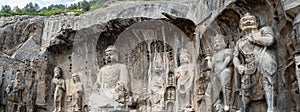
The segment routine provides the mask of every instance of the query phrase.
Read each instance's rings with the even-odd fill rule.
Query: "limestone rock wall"
[[[179,0],[177,1],[135,2],[118,2],[110,4],[101,9],[78,16],[68,15],[59,15],[47,17],[17,16],[4,18],[0,18],[0,51],[1,55],[0,74],[0,112],[22,111],[46,111],[57,111],[60,103],[63,111],[78,111],[78,102],[81,102],[79,111],[88,111],[117,109],[129,111],[178,111],[182,109],[178,102],[181,97],[178,91],[179,87],[177,80],[184,80],[176,75],[181,73],[193,74],[190,105],[187,106],[186,111],[211,111],[226,110],[220,105],[216,105],[210,110],[208,104],[210,100],[205,99],[206,88],[209,84],[209,80],[206,76],[212,71],[208,67],[211,56],[215,54],[213,38],[218,34],[224,35],[224,41],[228,49],[233,49],[243,33],[239,28],[240,19],[247,11],[253,14],[259,19],[259,29],[263,26],[270,26],[274,29],[275,43],[271,48],[276,54],[276,61],[278,65],[276,75],[276,104],[277,111],[299,111],[297,76],[298,72],[298,56],[299,44],[297,39],[299,31],[299,5],[297,0],[259,0],[255,1],[247,0]],[[111,100],[108,96],[106,101],[100,101],[101,93],[106,90],[97,89],[97,84],[103,84],[99,80],[101,69],[109,65],[107,59],[112,54],[106,54],[106,49],[111,45],[115,45],[120,51],[119,62],[128,68],[130,83],[122,88],[113,88],[113,90],[121,89],[121,91],[113,92],[112,97],[117,97],[117,100]],[[234,66],[231,62],[229,66],[234,77],[231,82],[233,86],[229,106],[230,111],[238,111],[242,104],[239,93],[240,83],[239,76]],[[249,111],[267,111],[266,97],[256,101],[252,101]],[[189,51],[191,62],[187,65],[181,63],[180,55],[185,47]],[[58,79],[62,79],[62,93],[56,93],[59,83],[53,79],[57,78],[54,70],[55,66],[61,68],[61,75]],[[14,83],[22,85],[13,96],[8,89]],[[55,104],[54,98],[62,94],[61,101]],[[219,104],[224,103],[224,96],[219,96],[222,101],[212,103]],[[17,72],[21,73],[21,80],[15,79]],[[99,102],[103,103],[110,102],[111,105],[100,106]],[[78,88],[73,85],[82,85],[82,89]],[[186,70],[183,66],[193,66]],[[75,81],[77,75],[80,81]],[[162,79],[154,76],[161,75]],[[121,93],[114,96],[117,92]],[[162,84],[158,86],[154,84]]]

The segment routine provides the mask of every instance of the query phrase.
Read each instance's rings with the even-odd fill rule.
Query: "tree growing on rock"
[[[5,13],[9,13],[11,11],[11,7],[9,5],[6,5],[2,6],[1,12]]]

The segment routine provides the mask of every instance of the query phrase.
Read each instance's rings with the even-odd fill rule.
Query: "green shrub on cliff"
[[[65,10],[59,9],[54,7],[54,9],[53,7],[50,11],[46,10],[42,10],[37,14],[43,16],[48,16],[60,14],[71,12],[75,14],[74,15],[78,16],[79,15],[83,13],[84,12],[79,11],[75,9],[74,10],[66,9]]]
[[[11,11],[11,7],[9,5],[6,5],[2,6],[1,12],[5,13],[9,13]]]
[[[21,9],[17,7],[14,7],[12,10],[11,7],[8,5],[6,5],[2,6],[2,8],[0,12],[0,17],[4,17],[16,15],[32,15],[49,16],[54,15],[67,13],[71,13],[77,16],[83,13],[88,11],[92,11],[103,7],[108,0],[88,0],[90,1],[83,0],[83,1],[69,5],[69,6],[61,4],[54,4],[47,6],[49,7],[44,7],[40,9],[39,5],[31,2],[27,4],[26,5],[25,7]],[[169,0],[115,0],[118,1],[171,1]]]
[[[11,8],[9,5],[6,5],[2,6],[2,8],[0,12],[0,17],[6,17],[16,15],[33,15],[48,16],[60,14],[67,13],[71,13],[77,16],[85,12],[85,11],[89,11],[91,6],[90,2],[88,2],[84,0],[83,2],[79,2],[71,5],[68,7],[65,5],[59,4],[55,5],[51,5],[47,7],[43,7],[41,10],[37,3],[34,4],[30,2],[25,7],[21,9],[17,7],[15,7],[12,11]]]

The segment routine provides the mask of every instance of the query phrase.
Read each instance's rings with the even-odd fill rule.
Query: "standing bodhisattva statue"
[[[73,107],[72,111],[75,112],[80,112],[84,111],[82,109],[82,104],[83,94],[84,92],[82,83],[81,83],[79,75],[75,74],[72,74],[73,87],[72,90],[72,109]]]
[[[57,67],[55,67],[54,72],[54,78],[52,80],[53,84],[54,82],[55,87],[54,100],[54,104],[55,110],[52,112],[59,112],[63,111],[62,108],[63,96],[66,89],[65,82],[63,78],[62,77],[62,72],[61,68]]]
[[[178,98],[177,102],[178,106],[178,111],[192,111],[193,109],[192,103],[193,87],[194,82],[195,70],[194,66],[191,62],[191,56],[188,52],[188,51],[184,49],[180,52],[179,56],[180,66],[175,69],[175,74],[177,81],[177,92]]]

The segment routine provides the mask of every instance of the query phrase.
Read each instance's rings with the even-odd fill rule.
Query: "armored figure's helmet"
[[[243,31],[248,32],[252,30],[256,30],[258,26],[256,17],[253,15],[249,13],[246,13],[240,20],[240,27]]]

